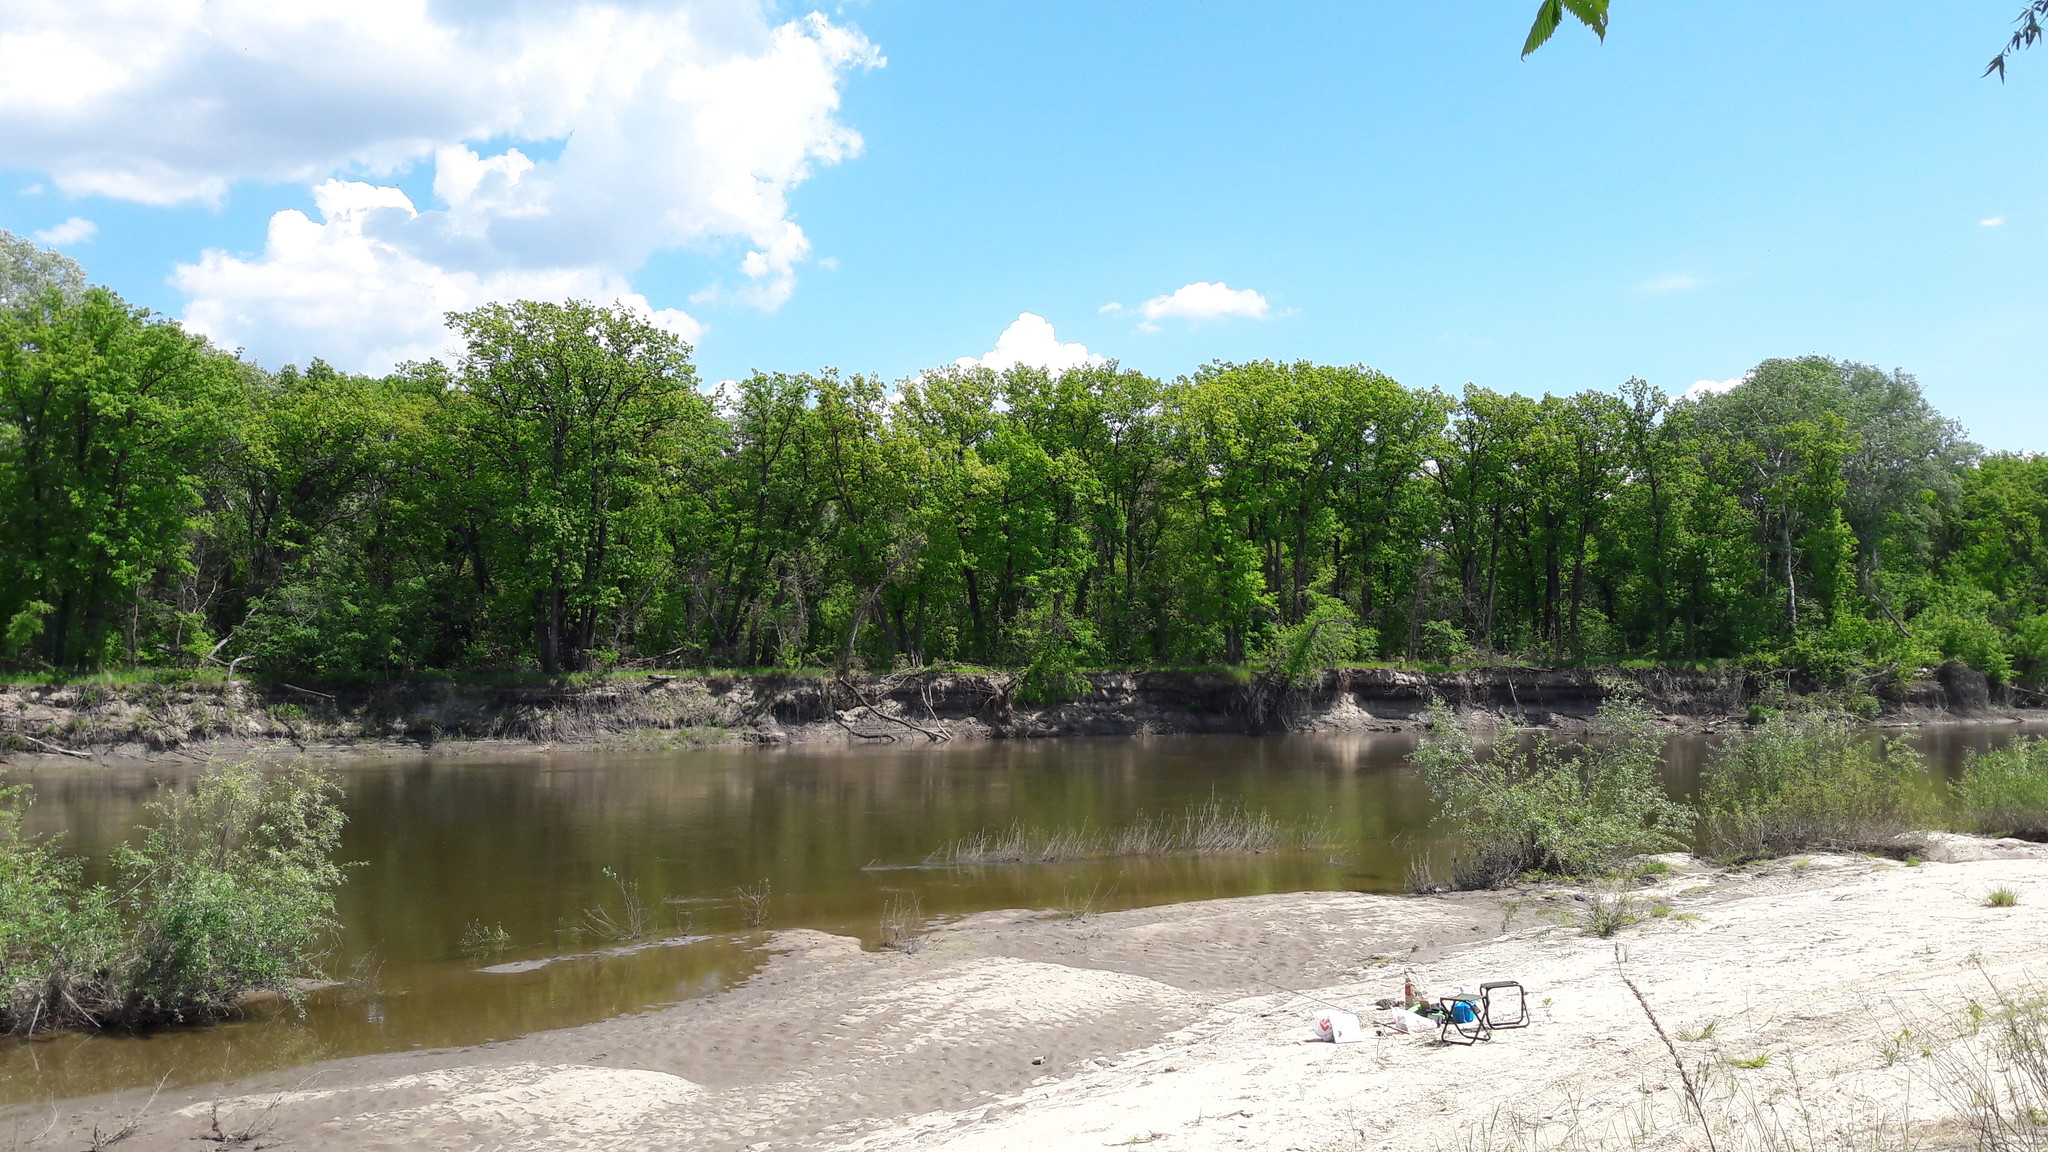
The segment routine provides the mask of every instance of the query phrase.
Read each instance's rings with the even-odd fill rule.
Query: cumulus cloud
[[[1998,227],[2004,225],[2005,219],[2002,215],[1982,218],[1977,222],[1984,227]]]
[[[559,5],[367,0],[218,0],[145,5],[126,0],[21,0],[0,36],[0,162],[41,170],[65,194],[98,194],[150,204],[217,203],[238,181],[297,182],[326,189],[317,214],[279,212],[259,255],[209,251],[174,277],[192,297],[188,318],[222,341],[295,357],[329,339],[357,348],[355,367],[375,367],[418,351],[416,324],[390,330],[385,295],[473,301],[508,291],[625,292],[628,276],[659,249],[731,250],[730,283],[716,283],[706,297],[773,309],[789,297],[812,243],[791,216],[787,194],[817,167],[857,156],[863,141],[837,117],[848,74],[884,63],[878,50],[856,31],[818,14],[777,22],[763,4],[728,0],[583,0]],[[435,203],[413,204],[391,177],[430,167]],[[311,287],[275,293],[301,277]]]
[[[1743,383],[1743,376],[1719,381],[1708,379],[1696,380],[1680,397],[1687,400],[1697,400],[1708,395],[1724,393],[1733,389]]]
[[[1171,293],[1151,298],[1138,306],[1137,310],[1143,319],[1142,328],[1156,331],[1156,320],[1178,318],[1194,321],[1216,320],[1234,316],[1263,320],[1269,315],[1269,302],[1253,289],[1230,289],[1225,282],[1192,282]],[[1101,307],[1101,313],[1123,312],[1123,305],[1113,303]]]
[[[45,245],[60,247],[89,242],[99,230],[93,221],[78,216],[74,216],[56,225],[33,233],[34,239]]]
[[[1647,280],[1638,285],[1638,291],[1650,295],[1670,294],[1689,291],[1700,286],[1702,281],[1694,275],[1683,273],[1673,273]]]
[[[389,237],[403,235],[421,216],[399,189],[331,179],[313,189],[319,221],[293,209],[271,219],[263,258],[246,260],[209,250],[197,264],[180,266],[173,281],[194,300],[185,319],[193,327],[232,344],[236,334],[248,334],[284,359],[303,361],[318,355],[332,362],[381,366],[454,354],[459,349],[443,324],[443,314],[496,300],[585,298],[629,307],[694,344],[703,326],[682,311],[653,308],[623,277],[592,267],[508,268],[485,273],[451,269],[410,253]]]
[[[1057,338],[1054,326],[1045,317],[1024,311],[1000,334],[993,349],[982,357],[960,357],[955,361],[962,368],[983,367],[999,371],[1020,365],[1040,368],[1055,373],[1078,367],[1104,364],[1107,358],[1091,352],[1080,342],[1061,343]]]

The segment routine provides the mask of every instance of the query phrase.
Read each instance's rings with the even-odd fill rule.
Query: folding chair
[[[1438,999],[1441,1012],[1439,1042],[1470,1046],[1481,1041],[1490,1041],[1495,1031],[1528,1027],[1530,1020],[1525,989],[1516,981],[1496,981],[1482,984],[1478,995],[1461,994]],[[1458,1017],[1461,1004],[1471,1020],[1460,1021]],[[1512,1003],[1506,996],[1508,989],[1513,991]]]
[[[1491,1040],[1491,1029],[1487,1022],[1485,1000],[1480,996],[1461,994],[1442,998],[1438,1001],[1441,1012],[1439,1043],[1452,1043],[1470,1046],[1482,1040]],[[1461,1007],[1471,1019],[1463,1021],[1458,1020]]]
[[[1526,991],[1517,981],[1498,981],[1481,984],[1480,989],[1483,1017],[1489,1030],[1504,1030],[1528,1027],[1530,1020]],[[1495,1003],[1495,993],[1503,993],[1511,988],[1514,995],[1511,1011],[1506,1003]]]

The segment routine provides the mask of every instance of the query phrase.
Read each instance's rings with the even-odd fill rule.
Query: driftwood
[[[333,695],[299,687],[291,684],[277,681],[278,686],[310,696],[330,700],[337,699]]]
[[[936,730],[919,725],[904,718],[882,711],[866,698],[854,684],[842,677],[836,682],[845,687],[848,691],[871,716],[881,720],[900,725],[924,735],[932,742],[946,742],[952,738],[952,732],[942,726]],[[830,701],[828,697],[827,705],[830,712]]]
[[[9,732],[12,736],[50,752],[82,759],[93,759],[89,753],[68,749],[41,739],[18,732]]]

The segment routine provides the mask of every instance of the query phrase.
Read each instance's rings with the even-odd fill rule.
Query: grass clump
[[[616,941],[640,939],[652,933],[652,909],[642,897],[638,881],[626,881],[614,868],[606,867],[600,871],[619,893],[621,906],[616,910],[604,905],[585,908],[582,927],[601,939]]]
[[[920,896],[913,892],[900,892],[890,896],[884,905],[879,926],[879,944],[882,949],[912,954],[920,951],[925,939],[921,932],[924,922]]]
[[[1624,928],[1639,922],[1644,916],[1644,910],[1632,894],[1625,892],[1595,893],[1585,908],[1581,921],[1582,927],[1587,934],[1603,938],[1610,938]]]
[[[2020,902],[2017,890],[2009,886],[1998,886],[1991,889],[1984,898],[1983,905],[1990,908],[2007,908],[2016,907]]]
[[[1978,1149],[2039,1149],[2048,1138],[2048,998],[2038,986],[2029,985],[2010,991],[1992,983],[1994,1002],[1988,1007],[1973,1003],[1965,1021],[1947,1020],[1927,1029],[1930,1038],[1919,1053],[1934,1066],[1925,1078],[1937,1096],[1949,1105]]]
[[[764,878],[755,885],[735,887],[734,891],[744,919],[748,927],[761,928],[769,921],[772,892],[771,880]]]
[[[498,955],[510,949],[512,942],[510,935],[501,924],[486,925],[479,920],[472,920],[465,928],[458,943],[459,949],[464,956],[471,959],[484,959]]]
[[[1690,1029],[1680,1028],[1676,1033],[1678,1039],[1687,1042],[1696,1042],[1710,1040],[1715,1036],[1718,1026],[1718,1020],[1710,1020],[1696,1028]]]
[[[1316,849],[1330,846],[1328,828],[1314,823],[1290,824],[1261,811],[1212,799],[1178,815],[1143,816],[1123,828],[1105,831],[1082,829],[1038,829],[1015,823],[1001,833],[984,832],[931,853],[925,863],[958,866],[1028,863],[1053,863],[1078,860],[1159,857],[1183,855],[1208,856],[1255,854],[1284,849]]]
[[[343,821],[337,788],[327,774],[302,766],[273,774],[244,764],[210,767],[189,792],[174,792],[148,806],[149,820],[141,840],[116,851],[114,885],[84,885],[79,863],[23,832],[22,819],[29,797],[19,789],[0,793],[0,1031],[20,1036],[62,1028],[130,1027],[207,1021],[229,1015],[249,993],[270,992],[296,1003],[302,979],[318,976],[317,962],[335,925],[333,895],[344,874],[333,858]]]
[[[1828,709],[1776,715],[1758,726],[1732,735],[1703,768],[1700,803],[1701,825],[1707,847],[1728,859],[1755,859],[1815,848],[1845,850],[1886,843],[1931,816],[1922,760],[1904,738],[1879,742],[1856,730],[1849,715]]]
[[[1968,752],[1959,777],[1951,786],[1951,795],[1957,814],[1968,828],[1986,834],[2048,842],[2048,738],[2029,736],[2016,738],[2004,748],[1986,753]]]
[[[1459,826],[1469,846],[1468,853],[1452,864],[1451,886],[1461,889],[1498,888],[1527,872],[1583,876],[1611,871],[1628,857],[1680,848],[1679,834],[1693,822],[1689,809],[1667,797],[1660,776],[1663,741],[1650,713],[1634,700],[1610,699],[1598,712],[1591,741],[1570,745],[1541,741],[1523,749],[1499,748],[1482,755],[1446,708],[1431,708],[1421,746],[1411,756],[1440,806],[1440,820]]]

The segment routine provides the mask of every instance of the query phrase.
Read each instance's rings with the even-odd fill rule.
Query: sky
[[[959,361],[1067,366],[1104,358],[1170,378],[1214,360],[1299,359],[1372,365],[1408,385],[1564,394],[1643,378],[1673,393],[1735,380],[1762,358],[1820,353],[1914,372],[1935,404],[1992,450],[2048,449],[2048,46],[2015,57],[2005,84],[1979,75],[2008,32],[2018,0],[1672,4],[1616,0],[1605,43],[1573,24],[1526,61],[1517,56],[1535,0],[1272,2],[870,0],[825,7],[729,0],[302,0],[0,0],[0,227],[57,247],[115,290],[271,367],[317,358],[360,372],[453,352],[440,315],[496,299],[574,297],[623,302],[690,340],[704,380],[829,366],[897,379]]]

